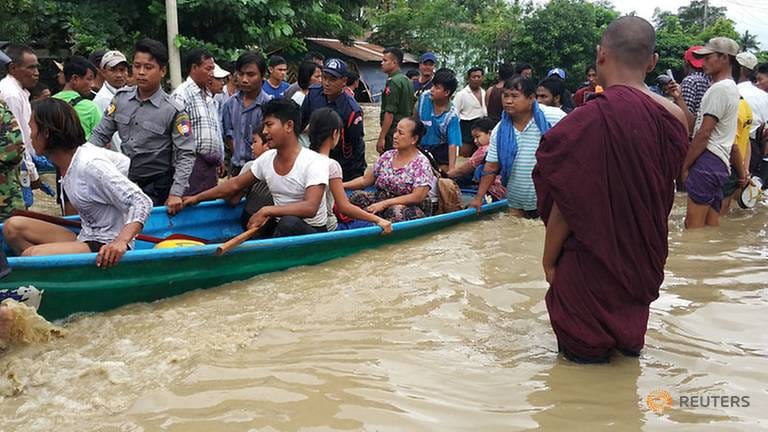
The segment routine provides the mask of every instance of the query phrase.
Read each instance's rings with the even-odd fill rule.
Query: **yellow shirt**
[[[743,159],[746,159],[750,144],[750,137],[749,137],[753,116],[751,108],[746,101],[742,98],[739,103],[737,125],[737,131],[734,144],[737,146]]]

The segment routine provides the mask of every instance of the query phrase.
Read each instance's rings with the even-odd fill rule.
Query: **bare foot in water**
[[[9,341],[10,335],[11,326],[13,321],[13,311],[6,306],[0,304],[0,345]]]

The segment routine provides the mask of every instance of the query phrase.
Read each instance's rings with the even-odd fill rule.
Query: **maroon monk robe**
[[[555,269],[555,276],[545,298],[552,326],[561,349],[582,359],[597,360],[606,358],[612,347],[638,354],[644,344],[650,303],[658,297],[668,250],[668,218],[674,199],[674,180],[679,174],[688,147],[686,127],[673,114],[641,91],[625,86],[613,86],[563,119],[543,137],[537,152],[537,164],[533,173],[540,215],[546,224],[555,201],[572,232],[565,242]]]

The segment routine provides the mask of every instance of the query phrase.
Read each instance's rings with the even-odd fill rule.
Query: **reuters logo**
[[[673,401],[672,397],[668,391],[661,389],[663,390],[655,390],[649,393],[646,399],[647,404],[649,409],[654,412],[659,414],[663,413],[664,409],[673,407],[672,406]]]

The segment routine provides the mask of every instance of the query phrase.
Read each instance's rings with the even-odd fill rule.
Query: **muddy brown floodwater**
[[[756,211],[735,211],[718,230],[682,231],[685,197],[680,195],[670,217],[670,253],[660,297],[652,306],[646,345],[640,358],[614,357],[609,365],[578,366],[558,358],[543,298],[547,288],[540,266],[544,229],[540,222],[520,221],[502,215],[319,265],[270,274],[149,304],[130,305],[111,312],[76,317],[63,324],[67,335],[52,342],[13,346],[0,360],[0,431],[312,431],[345,430],[394,431],[626,430],[751,431],[768,429],[768,229],[768,201],[763,200]],[[651,392],[671,396],[671,405],[659,412],[650,410],[647,399]],[[651,400],[655,407],[665,402],[663,397]]]

